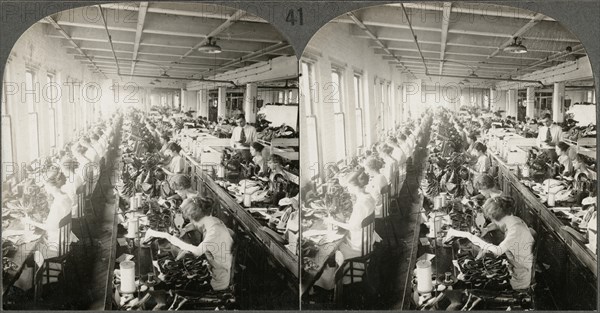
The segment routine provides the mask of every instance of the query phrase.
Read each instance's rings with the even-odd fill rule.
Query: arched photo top
[[[284,36],[268,22],[261,18],[237,8],[204,3],[168,2],[131,2],[127,3],[112,3],[81,7],[60,12],[44,18],[24,32],[13,48],[13,56],[21,53],[23,58],[29,53],[33,64],[36,54],[44,48],[35,49],[35,38],[28,40],[28,33],[38,30],[45,35],[40,40],[56,41],[70,56],[101,77],[114,79],[120,76],[128,79],[137,78],[136,83],[148,84],[161,75],[173,82],[179,77],[181,83],[196,79],[212,79],[226,82],[232,80],[232,75],[223,75],[234,70],[284,57],[294,56],[294,52]],[[29,45],[29,52],[23,53],[22,44]],[[238,80],[238,84],[244,84],[244,80]],[[29,41],[23,44],[22,39]]]
[[[522,85],[542,81],[538,86],[552,84],[552,79],[539,79],[539,71],[569,62],[576,62],[581,73],[575,77],[577,81],[585,81],[589,86],[593,85],[592,70],[585,49],[578,38],[558,21],[543,14],[520,8],[486,3],[446,2],[416,2],[412,3],[397,3],[367,7],[341,15],[322,28],[307,45],[305,52],[324,50],[333,32],[340,31],[348,36],[344,41],[361,40],[369,47],[370,52],[380,56],[391,66],[411,78],[440,78],[444,82],[459,82],[474,74],[480,76],[474,86],[480,87],[506,83],[520,78],[525,81]]]

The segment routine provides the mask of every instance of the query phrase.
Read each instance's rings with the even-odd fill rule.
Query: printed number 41
[[[298,8],[296,11],[298,12],[298,19],[296,19],[295,11],[292,9],[289,10],[287,15],[286,18],[286,22],[292,23],[290,24],[294,26],[297,21],[299,25],[303,25],[303,13],[302,8]]]

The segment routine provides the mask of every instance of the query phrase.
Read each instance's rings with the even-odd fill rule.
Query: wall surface
[[[350,36],[350,25],[331,23],[322,28],[311,40],[302,60],[311,63],[315,80],[312,90],[314,96],[312,105],[317,121],[318,143],[321,167],[325,164],[336,162],[337,139],[335,135],[334,108],[332,98],[338,95],[341,100],[341,112],[344,116],[346,155],[351,156],[356,155],[358,146],[356,132],[357,126],[354,78],[355,73],[361,76],[364,129],[364,143],[368,145],[375,141],[382,127],[382,120],[389,116],[389,120],[400,120],[402,114],[400,109],[402,99],[397,96],[397,90],[402,84],[404,77],[379,55],[375,55],[367,40],[357,38]],[[304,157],[301,164],[301,171],[308,173],[300,175],[305,183],[314,171],[310,170],[311,166],[308,162],[308,158]],[[332,66],[340,71],[342,84],[341,88],[333,85],[331,76]],[[391,89],[391,99],[381,107],[381,86],[382,82],[387,94],[387,84]],[[302,136],[301,143],[302,147],[310,147],[306,136]],[[306,133],[306,123],[301,120],[301,133]],[[306,108],[301,107],[301,116],[306,116]]]
[[[30,162],[34,153],[31,149],[37,149],[30,143],[37,129],[40,156],[48,155],[55,149],[72,140],[74,136],[88,126],[111,106],[106,104],[112,102],[113,94],[105,87],[110,86],[110,81],[101,76],[92,73],[71,55],[67,55],[61,41],[46,37],[47,25],[35,24],[24,33],[13,48],[4,77],[6,102],[2,112],[2,116],[10,116],[13,147],[13,160],[20,162]],[[33,73],[33,89],[27,90],[25,80],[27,70]],[[48,84],[47,75],[53,75],[55,84]],[[33,101],[33,110],[34,114],[30,114],[28,101]],[[33,116],[37,114],[38,126],[33,125]],[[3,142],[3,150],[9,148]],[[56,112],[53,118],[51,108]],[[52,127],[52,121],[56,121],[55,127]]]

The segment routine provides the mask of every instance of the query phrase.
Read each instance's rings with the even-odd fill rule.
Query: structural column
[[[188,110],[187,109],[186,107],[187,105],[187,101],[186,96],[187,98],[186,92],[182,87],[180,90],[179,104],[179,109],[184,112]]]
[[[198,115],[204,117],[208,117],[209,113],[209,94],[208,90],[204,89],[198,90],[197,108]]]
[[[246,90],[244,98],[244,108],[245,118],[248,123],[254,123],[256,119],[256,110],[257,88],[257,83],[247,83],[246,86]]]
[[[507,92],[507,101],[508,105],[507,112],[507,116],[512,116],[516,118],[518,115],[517,91],[517,90],[518,89],[509,89]]]
[[[217,111],[218,117],[226,118],[227,113],[226,106],[226,87],[218,87],[218,106]]]
[[[535,118],[535,102],[534,100],[535,96],[535,92],[534,87],[527,87],[527,97],[525,102],[526,106],[526,117],[533,118]]]
[[[552,116],[554,121],[558,123],[563,122],[564,117],[563,110],[564,106],[565,86],[564,82],[555,82],[554,85],[553,97],[552,106]]]

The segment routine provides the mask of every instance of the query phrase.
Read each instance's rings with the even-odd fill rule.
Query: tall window
[[[46,99],[48,104],[49,130],[48,134],[50,142],[50,148],[56,147],[56,111],[55,107],[56,97],[57,93],[55,89],[55,78],[54,74],[47,73],[46,78],[46,87],[44,88]]]
[[[316,176],[320,173],[319,150],[316,116],[315,118],[313,108],[314,98],[313,90],[314,76],[313,65],[307,62],[303,61],[301,70],[302,72],[301,81],[302,101],[307,119],[307,134],[309,169],[308,169],[310,177]]]
[[[25,97],[28,108],[29,140],[30,161],[39,158],[39,146],[38,119],[35,102],[37,101],[36,96],[35,83],[35,73],[31,70],[26,70],[25,77]]]
[[[1,154],[3,165],[2,169],[3,175],[2,179],[4,180],[6,178],[5,174],[7,169],[5,164],[12,163],[14,159],[13,156],[12,131],[11,118],[8,111],[8,97],[6,93],[6,86],[3,86],[2,90],[1,107],[1,111],[2,117],[1,121],[2,129],[2,145]],[[3,80],[3,84],[7,83],[7,79],[9,76],[9,68],[10,64],[7,63],[5,68]]]
[[[383,81],[380,84],[380,121],[381,125],[380,126],[380,130],[385,130],[386,126],[386,121],[385,123],[386,118],[385,109],[386,99],[384,86]]]
[[[341,97],[342,87],[341,74],[339,70],[333,69],[331,73],[331,85],[329,89],[327,89],[331,91],[329,95],[329,100],[334,106],[334,113],[341,113],[342,111]]]
[[[363,114],[363,104],[362,98],[363,94],[362,85],[361,74],[355,73],[353,78],[354,84],[354,98],[355,102],[356,122],[356,141],[357,147],[363,147],[364,143],[364,137]]]
[[[333,102],[335,116],[334,120],[335,126],[336,152],[336,161],[340,161],[346,158],[345,126],[344,119],[344,115],[342,109],[342,102],[343,100],[341,96],[343,88],[341,71],[337,69],[332,69],[331,74],[331,86],[326,90],[330,91],[329,97],[329,101]]]
[[[392,99],[393,99],[391,91],[391,83],[387,83],[387,104],[386,121],[387,129],[393,129],[393,125],[392,104]]]

